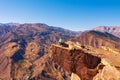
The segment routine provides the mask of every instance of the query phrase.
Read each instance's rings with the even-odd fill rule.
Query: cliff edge
[[[61,46],[57,44],[53,44],[51,47],[52,54],[51,57],[54,62],[59,65],[65,70],[72,74],[73,73],[77,74],[79,76],[81,80],[96,80],[100,79],[103,80],[111,80],[109,79],[119,80],[120,78],[118,73],[120,72],[119,69],[119,65],[114,65],[114,62],[113,64],[108,56],[107,58],[107,53],[109,57],[109,55],[111,55],[112,58],[112,55],[111,54],[115,54],[116,53],[110,53],[110,51],[106,51],[102,48],[99,48],[99,49],[88,46],[87,45],[85,46],[80,45],[79,43],[68,42],[65,44],[68,44],[68,47]],[[114,76],[113,78],[112,75],[115,74],[116,74],[118,74]],[[102,74],[104,76],[101,76],[101,72]],[[119,63],[120,62],[116,63],[119,64]],[[113,71],[117,72],[115,73],[113,73],[115,72]],[[72,49],[71,47],[72,45]],[[107,73],[106,71],[107,69]],[[104,53],[101,53],[102,52]],[[116,54],[117,55],[117,52]],[[118,55],[119,57],[119,54]],[[109,71],[110,70],[112,71]],[[108,76],[105,76],[106,75]]]

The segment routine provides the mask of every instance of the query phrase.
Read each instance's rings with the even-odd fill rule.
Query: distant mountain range
[[[99,27],[95,27],[93,30],[104,32],[107,32],[112,34],[120,38],[120,26],[97,26]]]
[[[89,45],[94,47],[98,47],[103,46],[112,47],[120,49],[120,38],[117,37],[111,34],[106,32],[102,32],[91,30],[92,31],[88,31],[81,33],[82,34],[76,37],[71,39],[73,41],[81,43],[83,45]]]
[[[77,33],[77,32],[72,31],[57,27],[49,26],[45,24],[38,23],[34,24],[27,24],[29,23],[23,24],[14,23],[10,23],[8,24],[4,24],[0,25],[0,44],[3,45],[6,43],[11,42],[27,42],[34,41],[38,43],[38,44],[42,46],[43,46],[43,44],[45,49],[48,45],[49,47],[51,45],[49,44],[55,43],[59,40],[60,36],[61,38],[62,36],[65,41],[69,39],[70,38],[74,37]],[[41,50],[43,50],[42,48],[41,46]],[[46,45],[47,45],[46,47],[45,45]]]
[[[81,32],[82,31],[77,32],[64,29],[63,28],[50,26],[46,24],[38,23],[31,24],[31,23],[20,24],[18,23],[8,23],[6,24],[0,24],[0,80],[46,80],[61,80],[65,79],[66,80],[70,80],[70,73],[68,72],[62,67],[58,64],[53,61],[55,59],[51,59],[50,57],[52,53],[51,50],[55,51],[54,52],[54,53],[58,53],[60,54],[61,52],[70,53],[68,52],[73,53],[68,50],[69,51],[67,51],[62,48],[58,47],[52,48],[51,45],[56,44],[58,44],[58,40],[63,37],[64,41],[68,41],[77,42],[84,46],[85,45],[90,46],[94,48],[98,48],[102,46],[108,47],[112,49],[115,49],[120,50],[120,27],[107,27],[103,26],[97,27],[92,30]],[[65,65],[66,66],[62,65],[63,66],[66,68],[72,66]],[[61,56],[57,56],[61,59],[62,62],[62,60]],[[79,49],[78,51],[72,51],[78,53]],[[64,58],[68,58],[67,57],[63,55]],[[89,76],[85,79],[88,80]],[[84,54],[85,53],[81,54],[84,55]],[[88,58],[91,59],[91,58],[92,57]],[[70,63],[69,60],[68,63]],[[74,69],[74,67],[71,68]],[[56,56],[55,54],[54,57]],[[83,78],[85,77],[84,75]]]

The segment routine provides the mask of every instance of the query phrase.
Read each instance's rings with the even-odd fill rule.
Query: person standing
[[[63,45],[64,42],[62,38],[59,39],[59,44],[62,45]]]

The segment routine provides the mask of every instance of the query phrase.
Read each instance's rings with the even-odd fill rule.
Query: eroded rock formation
[[[99,64],[101,60],[100,58],[87,53],[80,49],[69,50],[69,49],[62,47],[54,45],[52,45],[51,50],[52,48],[52,52],[53,56],[52,54],[52,59],[62,67],[69,72],[73,73],[71,72],[78,74],[76,75],[80,76],[81,80],[92,80],[95,75],[97,74],[98,70],[96,68],[98,64]]]
[[[114,49],[113,51],[104,49],[102,48],[95,48],[88,46],[84,46],[79,44],[79,47],[77,43],[75,47],[75,43],[70,42],[73,44],[74,44],[72,48],[71,49],[71,45],[70,43],[70,47],[66,47],[58,45],[52,45],[51,49],[52,51],[52,55],[51,57],[53,61],[62,67],[62,68],[70,73],[74,73],[78,75],[79,76],[81,80],[113,80],[111,79],[115,80],[119,80],[120,78],[119,79],[120,73],[120,67],[119,69],[120,65],[119,59],[120,55],[119,52],[115,53],[114,54]]]

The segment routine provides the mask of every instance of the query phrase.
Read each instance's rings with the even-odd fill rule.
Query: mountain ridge
[[[120,26],[99,26],[92,29],[94,30],[103,32],[107,32],[116,36],[120,38]]]
[[[0,67],[0,78],[3,80],[40,80],[38,79],[47,80],[61,80],[65,79],[66,80],[70,80],[72,75],[75,72],[79,77],[83,79],[84,78],[87,80],[91,79],[92,80],[95,75],[97,79],[98,77],[101,73],[97,74],[99,70],[92,71],[88,69],[92,66],[96,67],[96,62],[92,61],[92,59],[90,55],[92,55],[92,57],[97,57],[101,56],[102,57],[106,57],[113,66],[119,66],[118,54],[120,53],[120,46],[119,41],[120,43],[120,38],[117,37],[107,32],[94,31],[76,32],[57,27],[49,26],[45,24],[38,23],[34,24],[30,23],[21,24],[14,23],[10,23],[6,24],[0,25]],[[67,44],[68,48],[59,45],[57,41],[61,38],[65,40],[63,41]],[[79,65],[78,68],[82,67],[84,68],[80,70],[82,71],[75,71],[75,69],[78,70],[72,66],[67,65],[67,63],[71,65],[76,64]],[[90,54],[94,52],[100,52],[99,55],[97,54]],[[81,60],[83,61],[83,63],[81,67],[80,65],[79,64]],[[77,62],[78,63],[76,63],[76,59],[82,59]],[[64,60],[68,62],[66,63],[60,62]],[[86,73],[87,71],[88,73],[89,74],[84,73],[84,69]],[[93,65],[89,64],[89,62],[94,64]],[[80,56],[82,56],[85,58],[80,58]],[[86,76],[86,77],[82,74],[83,72]],[[105,53],[106,51],[106,54],[100,54],[101,53]],[[102,59],[103,63],[105,63],[104,59],[103,61]],[[109,69],[107,68],[105,67],[105,70]],[[89,76],[92,74],[92,77]],[[93,49],[93,51],[89,50]],[[69,70],[71,71],[73,72],[69,72]],[[6,72],[6,74],[3,73]],[[76,47],[78,48],[73,48]],[[81,55],[78,54],[80,53]],[[58,57],[55,56],[57,55]],[[67,55],[69,56],[64,56]],[[114,72],[114,67],[113,70]]]
[[[109,33],[105,32],[101,32],[92,30],[93,31],[88,31],[84,32],[80,35],[75,38],[71,39],[73,41],[78,42],[84,45],[89,45],[95,47],[104,46],[116,48],[120,49],[120,45],[119,41],[120,43],[120,38],[117,37]]]

